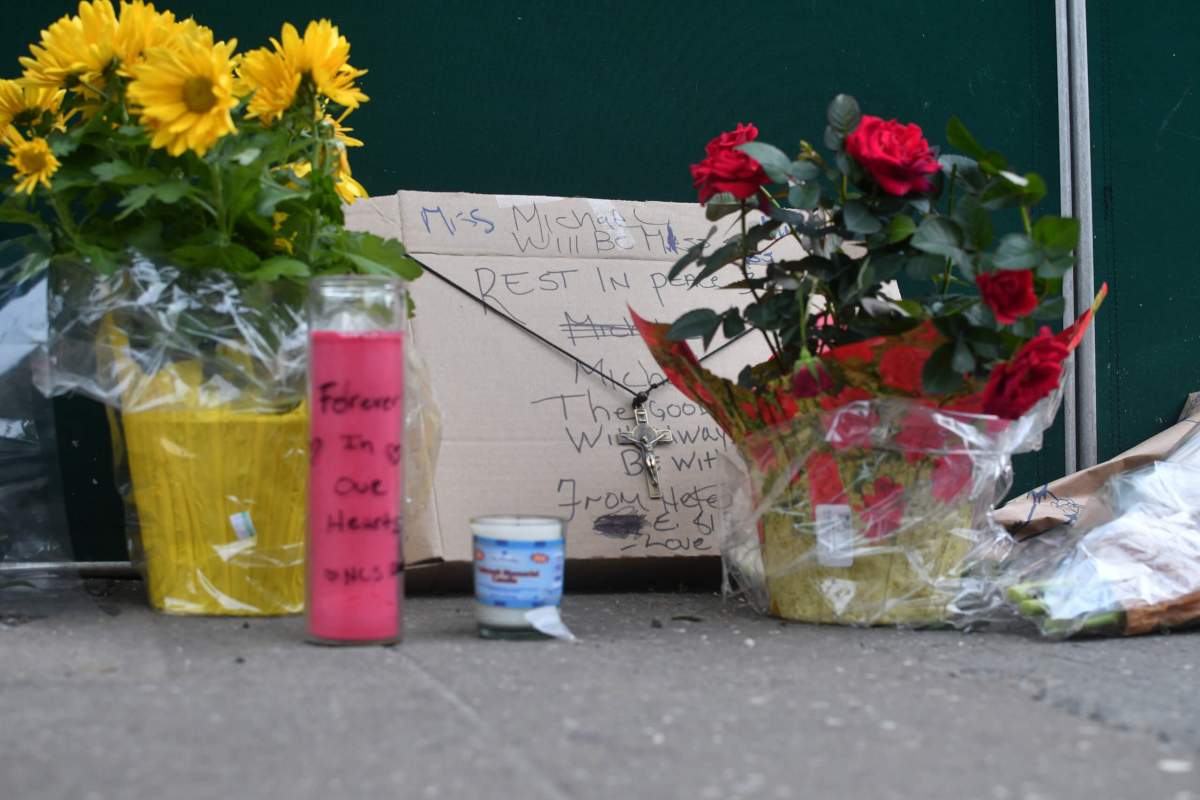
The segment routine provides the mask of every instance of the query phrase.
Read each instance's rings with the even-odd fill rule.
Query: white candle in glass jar
[[[539,628],[529,617],[532,612],[536,618],[539,609],[557,609],[561,599],[565,558],[565,520],[547,516],[493,515],[471,519],[474,547],[475,613],[481,636],[499,638],[536,635]]]

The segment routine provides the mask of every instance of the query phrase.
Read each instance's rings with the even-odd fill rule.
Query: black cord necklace
[[[641,461],[648,480],[650,499],[657,499],[662,496],[658,475],[659,462],[654,450],[656,445],[673,443],[673,433],[668,429],[655,429],[650,425],[645,405],[651,393],[669,382],[665,377],[651,383],[643,391],[637,391],[612,376],[601,376],[607,381],[631,395],[636,426],[630,431],[619,431],[620,440],[639,449],[643,455]],[[590,365],[561,346],[556,344],[503,311],[472,293],[427,264],[408,255],[415,262],[426,272],[492,313],[584,368],[587,374],[593,374],[597,371]],[[738,341],[750,331],[747,329],[704,355],[698,360],[702,363]]]

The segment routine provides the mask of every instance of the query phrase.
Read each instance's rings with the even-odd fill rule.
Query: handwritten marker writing
[[[403,632],[403,507],[404,331],[406,308],[402,281],[375,276],[341,276],[313,280],[309,296],[310,456],[307,558],[307,631],[310,641],[328,644],[366,644],[399,642]]]

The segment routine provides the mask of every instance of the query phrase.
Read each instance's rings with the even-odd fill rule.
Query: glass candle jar
[[[543,638],[541,618],[548,609],[553,620],[558,621],[557,610],[561,600],[565,557],[565,520],[546,516],[496,515],[475,518],[470,522],[473,535],[475,603],[475,613],[480,635],[486,638]]]
[[[339,276],[313,279],[309,291],[310,462],[306,585],[307,591],[306,622],[309,640],[327,644],[369,644],[398,642],[402,637],[403,601],[403,505],[404,349],[407,309],[403,281],[377,276]]]

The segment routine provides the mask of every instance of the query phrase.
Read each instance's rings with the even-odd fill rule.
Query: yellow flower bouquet
[[[328,19],[282,27],[278,38],[245,53],[198,22],[138,0],[89,0],[45,29],[21,60],[21,76],[0,82],[0,132],[12,178],[0,204],[0,221],[28,225],[32,232],[7,244],[22,254],[13,272],[17,281],[49,276],[51,326],[44,390],[80,392],[109,405],[117,450],[131,483],[125,489],[132,554],[145,565],[151,603],[174,613],[262,614],[296,612],[304,606],[302,573],[306,448],[304,282],[315,275],[358,272],[416,278],[420,271],[399,242],[345,229],[343,206],[367,194],[351,173],[348,149],[361,146],[346,121],[368,98],[358,84],[365,72],[350,65],[350,43]]]

